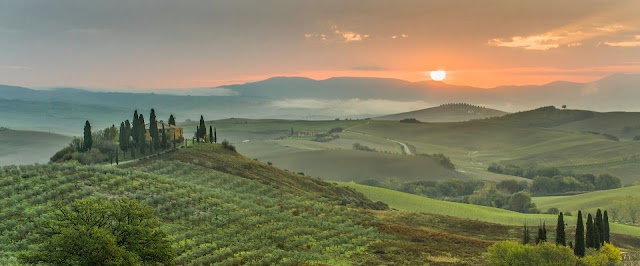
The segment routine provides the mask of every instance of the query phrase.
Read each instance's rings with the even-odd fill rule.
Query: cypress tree
[[[124,135],[126,132],[124,122],[121,122],[120,129],[119,127],[118,142],[118,147],[119,149],[124,151],[126,150],[124,138],[125,138]]]
[[[558,216],[558,220],[556,230],[556,244],[559,245],[566,246],[565,223],[564,225],[563,214],[561,211]]]
[[[196,131],[194,135],[194,138],[197,138],[199,143],[199,138],[200,130],[199,126],[197,126]],[[194,141],[195,140],[192,140],[192,144]]]
[[[171,125],[175,126],[176,125],[175,118],[173,115],[174,114],[171,114],[168,121],[168,124]]]
[[[610,231],[609,224],[608,213],[606,209],[604,212],[603,220],[604,228],[604,241],[608,243],[612,243],[610,241]]]
[[[583,221],[582,212],[578,210],[578,213],[575,240],[574,253],[576,256],[583,257],[585,256],[585,244],[584,225]]]
[[[84,151],[88,151],[91,150],[93,142],[92,138],[91,127],[90,122],[87,120],[85,124],[84,129],[83,149]]]
[[[146,134],[145,123],[144,118],[142,114],[139,115],[138,124],[138,133],[137,131],[138,139],[138,147],[141,154],[145,154],[146,150]]]
[[[595,221],[598,231],[598,238],[599,242],[598,243],[600,247],[604,242],[605,240],[605,232],[603,219],[602,212],[600,209],[597,209]]]
[[[133,149],[132,146],[130,139],[131,131],[131,125],[129,121],[130,120],[125,120],[125,126],[126,134],[122,135],[127,139],[125,141],[126,145],[125,145],[127,150],[131,150]],[[124,152],[126,152],[125,150]],[[126,156],[125,157],[126,159]]]
[[[162,145],[161,145],[163,149],[164,149],[168,148],[167,137],[166,135],[164,123],[162,125]]]
[[[590,212],[588,216],[587,214],[587,236],[586,247],[589,248],[595,248],[595,236],[594,231],[595,227],[593,224],[593,215],[592,217]]]
[[[214,143],[217,143],[217,134],[215,126],[214,129]]]
[[[139,111],[135,110],[132,121],[132,127],[131,136],[135,145],[137,145],[139,141],[138,139],[139,137],[139,117],[138,112]]]
[[[524,225],[524,232],[522,242],[523,245],[529,244],[530,242],[530,236],[528,228],[526,222]]]
[[[200,119],[199,126],[198,138],[200,138],[204,139],[206,135],[206,127],[204,119],[202,115],[201,115]]]
[[[209,142],[212,143],[213,143],[213,130],[211,125],[209,128]]]
[[[600,235],[598,226],[594,221],[593,228],[593,242],[592,247],[596,249],[599,249],[601,245],[600,239]],[[594,220],[595,222],[595,219]]]
[[[539,244],[540,242],[544,242],[544,239],[543,230],[539,225],[538,227],[538,231],[535,241],[536,244]]]
[[[159,137],[157,121],[155,111],[152,107],[149,120],[150,123],[149,130],[152,145],[149,145],[154,149],[158,149],[160,146],[160,137]]]
[[[547,234],[546,225],[546,221],[543,222],[542,231],[542,241],[545,241],[546,243],[547,239]]]

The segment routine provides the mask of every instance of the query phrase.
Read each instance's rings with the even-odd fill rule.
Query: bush
[[[353,149],[356,150],[372,152],[377,152],[377,150],[361,144],[359,143],[354,143],[353,145]]]
[[[403,119],[398,122],[402,123],[421,123],[420,121],[414,118],[405,118],[407,119]]]
[[[556,214],[556,215],[560,213],[559,209],[554,207],[550,208],[547,211],[548,214]]]
[[[565,246],[557,246],[551,243],[543,243],[536,246],[527,245],[523,245],[513,241],[505,241],[501,242],[498,242],[489,247],[487,257],[487,263],[490,265],[502,265],[506,266],[517,265],[576,265],[577,259],[570,248]]]
[[[222,144],[223,148],[224,148],[231,151],[236,152],[236,147],[229,142],[229,141],[225,139],[226,140],[223,140],[221,144]]]

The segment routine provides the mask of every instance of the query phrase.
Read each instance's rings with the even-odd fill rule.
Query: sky
[[[640,4],[639,0],[488,0],[484,1],[438,0],[354,1],[334,0],[213,1],[195,0],[121,0],[99,1],[73,0],[0,0],[0,84],[40,87],[66,86],[100,88],[200,88],[255,81],[275,76],[303,76],[318,79],[340,76],[390,77],[414,81],[428,80],[431,70],[447,70],[447,83],[487,88],[502,85],[542,84],[558,80],[589,82],[614,73],[640,74]]]

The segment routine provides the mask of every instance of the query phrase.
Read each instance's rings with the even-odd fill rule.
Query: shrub
[[[229,142],[229,141],[225,139],[226,140],[223,140],[221,144],[222,144],[223,148],[224,148],[231,151],[236,152],[236,147]]]
[[[407,119],[403,119],[398,122],[402,123],[421,123],[420,121],[414,118],[405,118]]]
[[[489,247],[487,257],[487,263],[490,265],[548,265],[574,265],[577,263],[577,259],[570,248],[565,246],[557,246],[551,243],[542,243],[536,246],[525,245],[512,241],[505,241],[501,242],[498,242]]]
[[[353,144],[353,149],[356,150],[372,152],[377,152],[377,150],[361,144],[356,142],[356,143]]]
[[[550,208],[547,211],[548,214],[556,214],[556,215],[560,213],[559,209],[554,207]]]

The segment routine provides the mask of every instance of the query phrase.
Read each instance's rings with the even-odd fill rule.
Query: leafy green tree
[[[560,213],[558,214],[558,218],[556,230],[556,244],[559,245],[566,246],[566,242],[565,227],[563,215],[564,214]]]
[[[603,217],[604,231],[604,242],[608,243],[612,243],[610,241],[610,229],[609,224],[608,211],[606,210],[605,209]]]
[[[582,212],[578,210],[577,221],[575,239],[574,254],[579,257],[584,257],[586,249],[585,248],[585,241],[584,226]]]
[[[152,107],[150,114],[149,121],[149,132],[151,139],[150,147],[153,151],[153,149],[158,149],[160,146],[160,137],[159,137],[157,121],[155,111]]]
[[[140,204],[136,201],[127,199],[110,200],[98,200],[85,199],[75,201],[69,206],[60,209],[54,218],[43,223],[38,230],[38,236],[39,248],[34,251],[21,254],[20,259],[23,263],[31,264],[70,265],[143,265],[171,264],[175,255],[165,233],[159,228],[159,224],[152,208]]]
[[[91,125],[89,121],[87,120],[85,124],[84,129],[83,150],[85,151],[87,151],[91,150],[93,143],[91,128]]]
[[[176,125],[175,116],[174,118],[173,114],[171,114],[168,121],[168,124],[171,125],[175,126]]]

